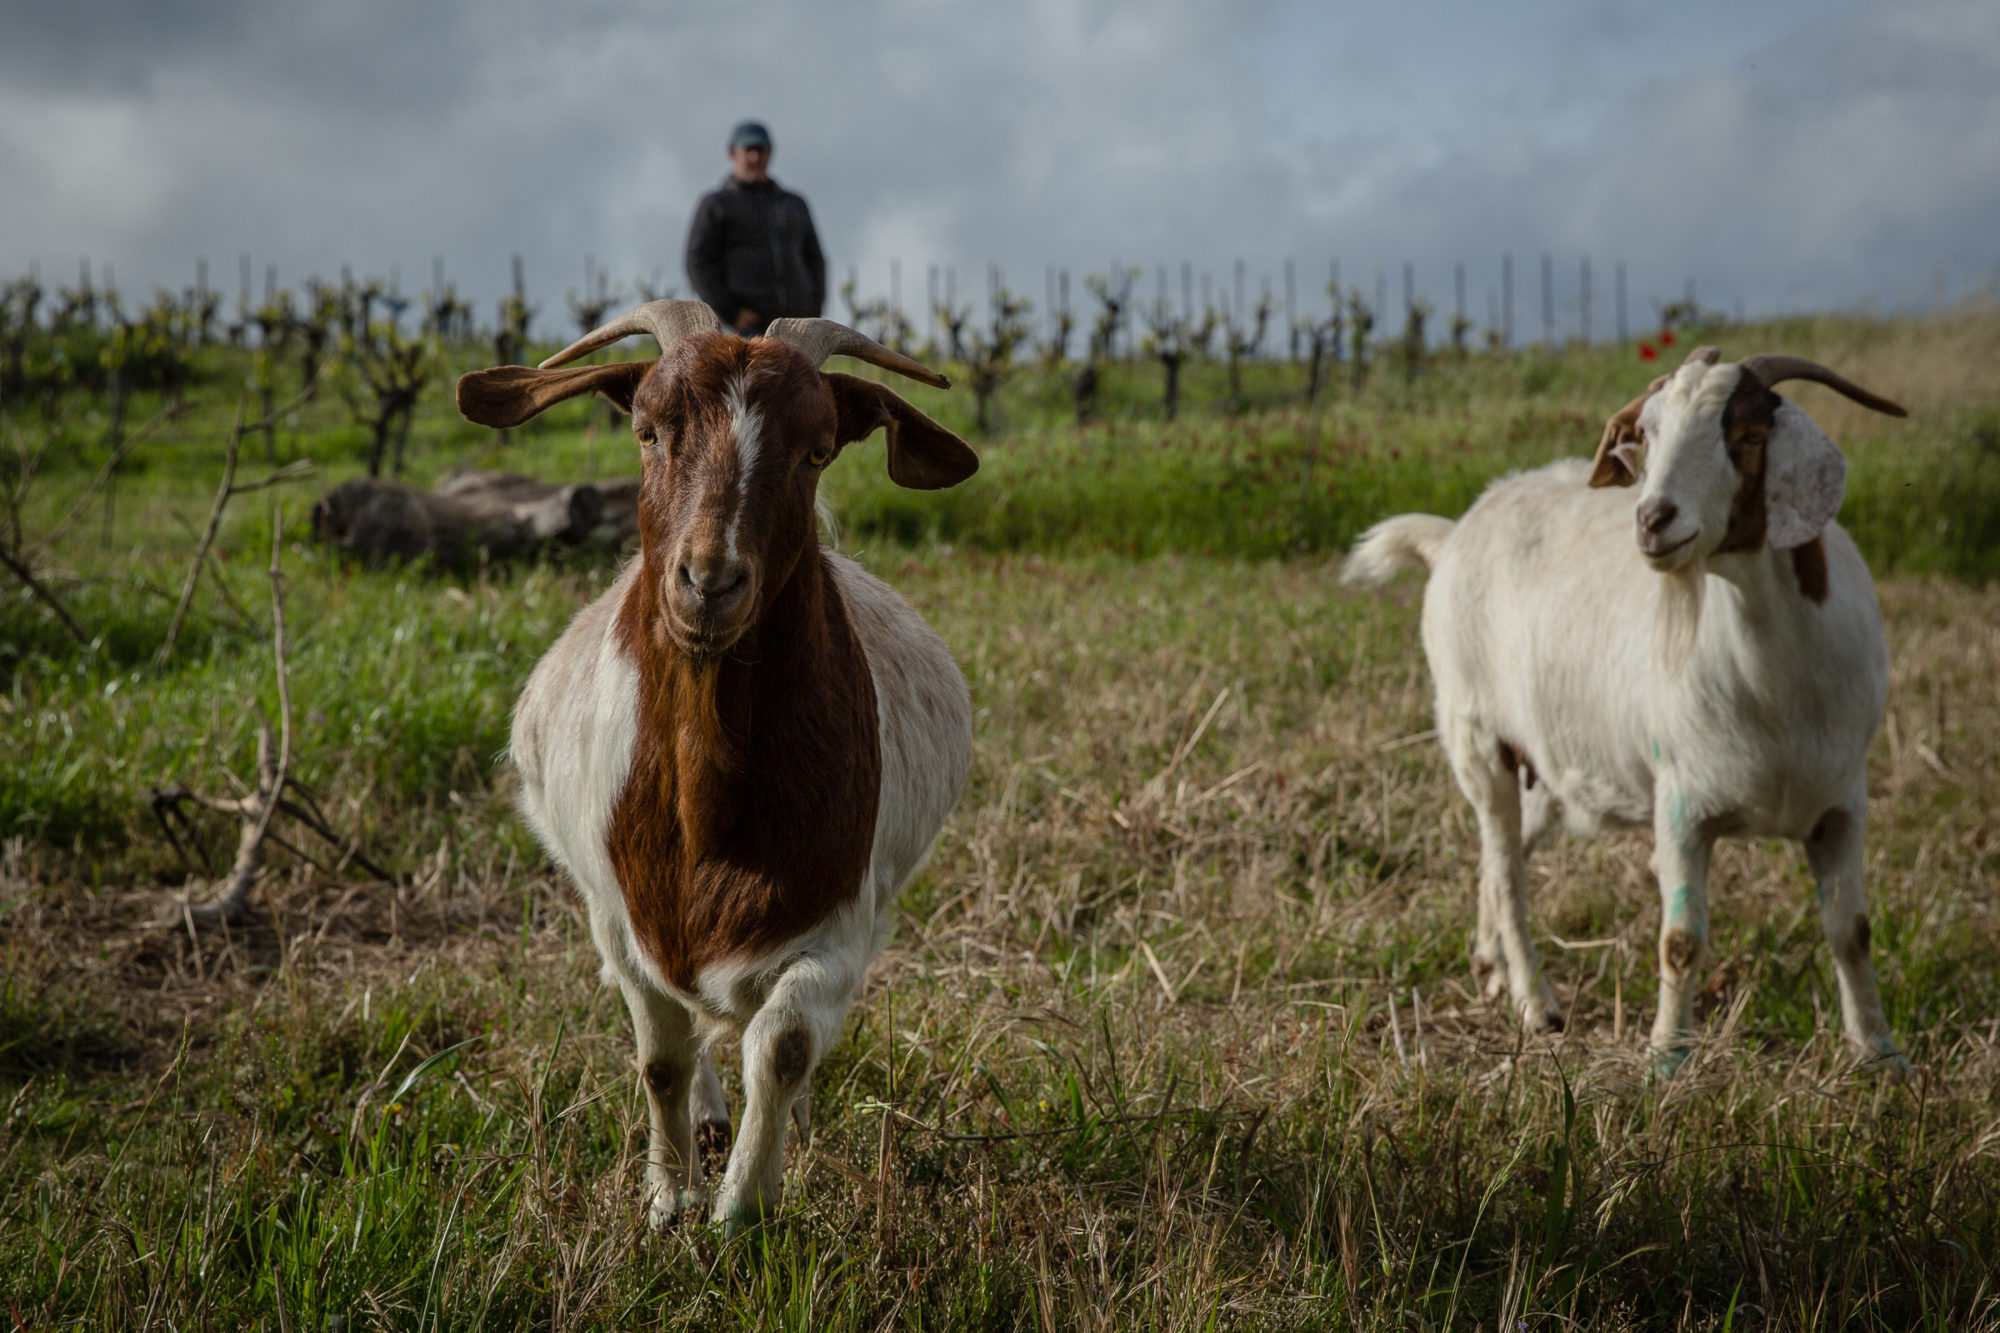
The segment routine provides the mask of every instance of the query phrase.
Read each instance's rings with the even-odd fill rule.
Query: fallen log
[[[428,493],[382,479],[357,478],[331,490],[311,511],[312,536],[372,565],[416,560],[428,556],[445,569],[464,570],[486,560],[520,559],[551,545],[620,544],[636,532],[637,478],[595,484],[546,482],[513,474],[463,470],[449,475]]]

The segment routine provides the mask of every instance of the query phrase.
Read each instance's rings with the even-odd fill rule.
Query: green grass
[[[450,580],[344,567],[299,539],[285,548],[298,770],[396,884],[278,854],[249,929],[194,938],[172,909],[189,873],[151,821],[146,794],[169,778],[220,792],[253,764],[255,707],[276,708],[265,629],[268,496],[240,499],[225,530],[222,573],[248,620],[206,587],[173,663],[150,664],[208,496],[229,412],[227,358],[213,358],[190,411],[122,479],[108,545],[93,513],[43,566],[97,643],[82,651],[37,606],[9,591],[0,622],[0,1308],[23,1327],[1100,1328],[1992,1327],[2000,1318],[2000,1043],[2000,766],[1994,547],[1938,490],[1971,491],[1992,465],[1991,320],[1912,325],[1830,321],[1728,335],[1723,347],[1815,353],[1916,409],[1907,425],[1811,400],[1855,462],[1846,519],[1879,572],[1895,663],[1889,718],[1871,760],[1870,911],[1889,1016],[1919,1072],[1906,1084],[1852,1069],[1802,857],[1778,843],[1720,849],[1702,1047],[1686,1076],[1662,1087],[1641,1081],[1658,909],[1643,838],[1558,843],[1533,863],[1535,936],[1572,1023],[1560,1041],[1524,1043],[1467,977],[1475,834],[1433,743],[1412,581],[1376,601],[1337,588],[1337,550],[1357,527],[1403,507],[1456,511],[1497,471],[1589,449],[1602,416],[1643,385],[1644,371],[1609,352],[1446,365],[1412,387],[1388,370],[1310,416],[1284,403],[1286,368],[1256,367],[1250,414],[1155,422],[1146,372],[1111,377],[1102,424],[1062,426],[1062,384],[1026,373],[1006,392],[980,477],[958,492],[908,498],[879,483],[871,444],[829,474],[847,548],[903,590],[953,646],[975,694],[978,745],[972,781],[814,1092],[814,1142],[791,1160],[785,1216],[758,1234],[644,1233],[638,1184],[644,1118],[622,1003],[599,984],[584,917],[511,814],[500,751],[513,698],[537,654],[615,569],[604,555]],[[563,476],[621,471],[623,441],[567,408],[504,447],[432,409],[419,421],[414,471],[492,463]],[[355,471],[358,440],[323,402],[276,440],[336,480]],[[104,455],[95,444],[53,462],[29,529],[64,507]],[[217,819],[194,854],[226,862],[235,831]],[[913,390],[927,409],[962,427],[970,402]]]

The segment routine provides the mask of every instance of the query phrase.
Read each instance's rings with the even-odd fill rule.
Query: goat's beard
[[[1656,669],[1665,676],[1681,672],[1692,656],[1698,639],[1706,574],[1705,561],[1698,558],[1678,569],[1662,573],[1654,625],[1653,655]]]

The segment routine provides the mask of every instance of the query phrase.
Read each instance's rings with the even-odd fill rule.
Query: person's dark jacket
[[[773,318],[819,316],[825,299],[825,261],[805,199],[768,180],[749,184],[731,176],[698,203],[690,226],[685,259],[687,275],[698,295],[732,329],[743,309],[755,312],[757,332]]]

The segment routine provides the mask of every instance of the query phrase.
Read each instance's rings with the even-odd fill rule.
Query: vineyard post
[[[1513,255],[1505,253],[1502,262],[1502,285],[1500,334],[1502,349],[1511,348],[1513,332]]]
[[[252,295],[252,263],[250,253],[244,252],[239,255],[239,292],[236,327],[239,340],[248,327]]]
[[[1621,260],[1615,265],[1615,280],[1616,332],[1618,343],[1627,342],[1628,334],[1626,298],[1626,264]]]
[[[1284,282],[1285,286],[1284,313],[1286,326],[1289,331],[1289,359],[1295,363],[1299,356],[1299,330],[1296,322],[1295,305],[1295,276],[1293,259],[1287,258],[1284,265]]]
[[[1194,317],[1193,300],[1192,266],[1190,261],[1184,260],[1181,265],[1181,313],[1183,318],[1191,321]]]
[[[949,265],[945,268],[944,278],[945,284],[945,306],[956,312],[956,273],[955,266]],[[953,361],[963,360],[963,348],[959,329],[955,324],[947,325],[951,339],[949,357]]]
[[[1553,283],[1553,264],[1551,255],[1545,252],[1541,259],[1541,299],[1543,334],[1543,341],[1546,348],[1553,350],[1555,343],[1555,325]]]
[[[1339,258],[1331,258],[1329,262],[1329,276],[1328,291],[1332,307],[1332,317],[1337,321],[1342,320],[1344,308],[1341,293],[1341,274]],[[1340,336],[1336,333],[1333,338],[1332,353],[1333,359],[1337,361],[1342,359],[1343,353]]]
[[[1586,346],[1590,346],[1592,339],[1592,309],[1593,299],[1591,262],[1586,254],[1581,260],[1580,279],[1580,340]]]
[[[939,291],[939,266],[932,262],[927,269],[927,310],[929,311],[927,339],[932,349],[933,357],[937,354]]]

